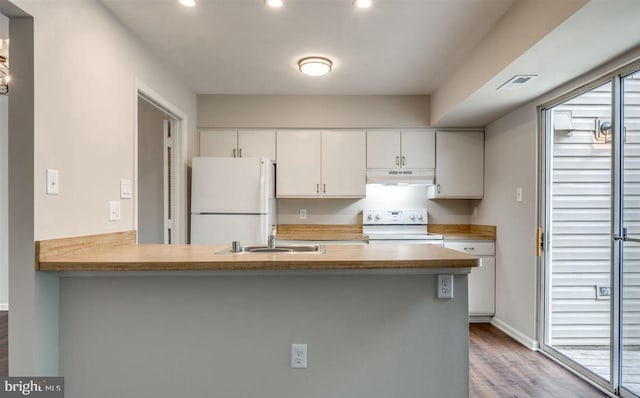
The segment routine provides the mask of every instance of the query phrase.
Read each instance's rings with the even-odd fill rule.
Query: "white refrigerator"
[[[243,244],[266,244],[268,236],[275,221],[276,202],[275,197],[275,166],[271,160],[264,158],[240,158],[193,157],[192,164],[191,205],[191,244],[229,244],[233,241],[239,241]]]

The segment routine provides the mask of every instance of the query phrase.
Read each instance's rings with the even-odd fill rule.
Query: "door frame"
[[[176,120],[175,136],[173,140],[174,147],[172,152],[173,156],[175,198],[174,207],[173,233],[174,238],[172,243],[179,244],[187,244],[187,213],[188,209],[187,202],[187,169],[186,165],[187,157],[187,114],[142,81],[136,78],[135,82],[134,99],[134,141],[133,156],[134,162],[133,166],[135,179],[134,188],[135,197],[134,206],[134,229],[138,231],[138,217],[139,213],[138,206],[138,183],[139,179],[138,168],[138,100],[141,97]],[[165,208],[167,198],[165,193],[164,202]]]
[[[541,254],[537,257],[538,279],[537,299],[538,309],[536,316],[540,350],[554,360],[611,396],[636,397],[632,392],[620,386],[621,376],[621,310],[621,276],[620,261],[622,250],[621,242],[612,238],[621,233],[622,196],[620,190],[623,182],[620,174],[623,157],[622,150],[622,126],[623,94],[621,90],[621,79],[626,76],[640,69],[640,59],[635,59],[611,70],[537,106],[538,124],[538,157],[539,163],[537,181],[538,189],[537,218],[537,227],[542,229],[543,237],[537,244],[542,244]],[[549,227],[547,211],[550,205],[550,195],[548,195],[548,175],[552,160],[548,144],[551,130],[550,121],[546,116],[546,111],[553,107],[606,83],[612,82],[612,114],[613,136],[611,158],[611,240],[611,262],[610,341],[611,346],[610,367],[610,378],[609,382],[588,371],[581,365],[560,353],[552,347],[547,345],[547,310],[548,306],[547,283],[550,269],[546,266],[549,262]]]

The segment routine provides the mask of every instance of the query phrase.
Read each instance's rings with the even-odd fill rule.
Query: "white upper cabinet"
[[[321,174],[321,131],[299,130],[277,131],[277,151],[280,155],[276,168],[276,196],[281,197],[285,196],[294,197],[315,197],[320,194]]]
[[[265,157],[276,161],[276,134],[274,130],[261,129],[249,130],[251,129],[233,130],[219,130],[204,130],[200,131],[200,156],[205,157]]]
[[[247,130],[243,129],[238,131],[238,147],[239,157],[264,157],[276,161],[276,132],[273,130]]]
[[[366,193],[366,133],[362,131],[323,131],[322,136],[322,196],[329,197],[365,197]]]
[[[308,130],[286,130],[277,132],[277,150],[279,154],[277,167],[276,190],[277,197],[365,197],[366,165],[365,157],[366,151],[366,136],[364,131],[330,131]]]
[[[436,138],[436,184],[429,187],[429,198],[483,198],[484,158],[484,133],[480,131],[438,131]]]
[[[237,130],[202,130],[200,133],[200,157],[236,157],[237,153]]]
[[[401,135],[401,164],[403,168],[420,169],[433,169],[436,165],[436,136],[435,131],[403,131]]]
[[[374,169],[391,169],[400,167],[400,155],[401,151],[400,144],[400,131],[368,131],[366,148],[367,158],[367,168]]]
[[[387,169],[400,168],[423,169],[433,169],[435,166],[435,132],[426,130],[410,131],[402,131],[380,130],[380,131],[367,131],[367,168],[372,169]]]

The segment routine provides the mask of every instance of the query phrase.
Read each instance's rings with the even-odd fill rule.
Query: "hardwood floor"
[[[540,353],[531,351],[514,340],[498,329],[489,324],[470,324],[470,397],[502,397],[605,397],[607,396]]]
[[[4,377],[8,376],[8,311],[0,311],[0,377],[4,376]]]
[[[470,324],[470,396],[492,398],[501,397],[601,397],[605,396],[588,384],[539,353],[530,351],[496,328],[488,324]],[[8,376],[7,344],[8,336],[8,313],[0,310],[0,376]]]

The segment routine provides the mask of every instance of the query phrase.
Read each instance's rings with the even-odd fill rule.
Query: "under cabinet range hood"
[[[367,184],[403,185],[434,185],[435,175],[435,169],[367,169],[366,180]]]

